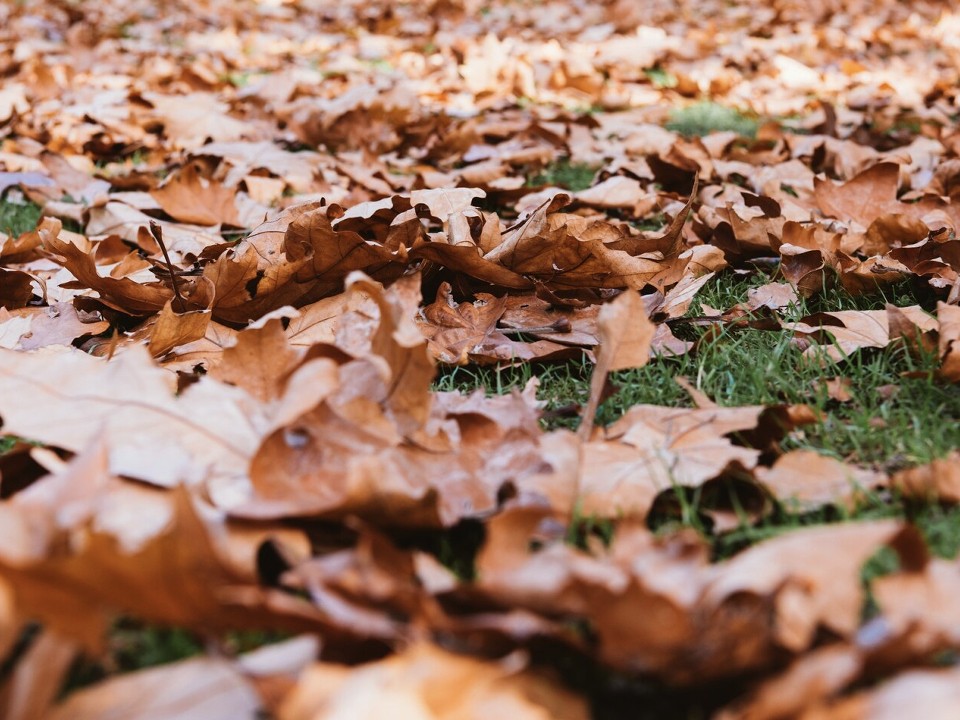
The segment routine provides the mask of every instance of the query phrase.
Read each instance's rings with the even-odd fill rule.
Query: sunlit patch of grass
[[[933,372],[939,360],[933,355],[916,354],[895,343],[883,349],[863,349],[840,361],[811,362],[794,342],[790,330],[764,330],[731,327],[711,329],[691,320],[701,314],[701,304],[724,310],[748,299],[749,290],[771,281],[768,273],[724,273],[717,276],[698,293],[685,319],[674,323],[675,334],[696,344],[695,351],[683,356],[654,358],[646,367],[610,374],[616,392],[600,406],[595,420],[600,426],[614,421],[636,403],[691,408],[692,399],[673,379],[683,374],[720,406],[804,404],[813,408],[820,420],[792,432],[782,443],[783,450],[808,449],[854,463],[890,471],[945,456],[960,445],[960,386],[936,383]],[[676,512],[650,521],[662,530],[691,525],[711,539],[716,559],[727,557],[752,544],[802,526],[878,517],[903,517],[915,521],[936,554],[952,558],[960,548],[960,509],[944,509],[935,504],[912,505],[884,495],[870,496],[853,512],[832,506],[801,515],[782,507],[756,524],[747,522],[738,530],[715,536],[701,515],[702,493],[698,489],[677,489]],[[544,403],[544,428],[577,428],[580,409],[587,399],[592,365],[585,359],[549,365],[505,367],[462,367],[441,369],[437,389],[469,391],[481,386],[491,395],[523,387],[534,374],[539,378],[538,399]],[[836,287],[780,311],[785,320],[796,320],[813,312],[837,310],[878,310],[888,303],[903,306],[930,301],[908,282],[871,295],[853,296]],[[852,400],[843,404],[830,398],[820,381],[832,377],[849,378]],[[588,534],[605,539],[609,528],[595,528],[588,522],[579,522],[572,541],[582,544]]]
[[[677,77],[667,70],[659,66],[644,69],[644,74],[656,88],[675,88],[679,82]]]
[[[733,131],[747,138],[755,137],[759,124],[758,120],[736,109],[710,101],[702,101],[693,105],[673,110],[665,127],[686,136],[702,136],[719,131]]]
[[[618,391],[598,408],[597,423],[610,424],[636,403],[688,407],[693,403],[673,378],[684,375],[719,405],[808,404],[823,419],[792,434],[783,442],[786,449],[807,448],[852,462],[891,470],[941,457],[960,445],[960,386],[939,384],[932,377],[938,361],[934,355],[917,355],[895,343],[883,349],[863,349],[840,361],[813,362],[797,347],[789,330],[769,331],[731,327],[716,330],[680,321],[673,326],[678,335],[697,344],[695,352],[677,357],[659,357],[641,368],[613,373],[610,379]],[[488,393],[501,393],[523,386],[535,373],[540,379],[538,398],[545,403],[545,427],[577,427],[577,408],[587,401],[592,367],[586,359],[532,368],[527,364],[516,367],[462,367],[441,369],[437,388],[465,390],[483,386]],[[887,301],[903,306],[913,303],[906,286],[889,289],[885,295],[851,296],[841,290],[830,290],[783,312],[790,321],[814,312],[832,309],[881,309]],[[770,281],[764,273],[741,276],[729,272],[716,278],[699,293],[687,315],[699,316],[701,303],[723,310],[747,299],[748,290]],[[820,381],[834,376],[849,379],[853,400],[841,404],[829,398]]]
[[[578,415],[581,405],[587,401],[589,393],[589,379],[593,368],[585,357],[580,359],[534,367],[527,363],[511,366],[441,366],[434,384],[434,390],[468,392],[481,388],[489,395],[505,394],[515,389],[521,390],[534,375],[539,381],[537,400],[543,403],[544,416],[542,423],[546,430],[564,427],[575,429],[578,424]]]
[[[532,186],[550,185],[564,188],[575,192],[589,188],[593,183],[596,172],[596,168],[587,164],[572,162],[568,159],[561,159],[543,168],[539,173],[530,178],[528,184]]]
[[[17,203],[8,200],[0,201],[0,231],[12,236],[17,236],[23,233],[34,229],[42,216],[42,212],[39,206],[31,202]]]
[[[813,362],[794,344],[790,330],[767,331],[727,327],[708,337],[706,328],[676,325],[675,332],[697,343],[696,353],[680,357],[658,359],[641,368],[613,374],[612,380],[621,390],[599,409],[598,422],[611,422],[633,404],[687,405],[691,402],[672,380],[677,374],[689,377],[699,389],[722,406],[787,403],[811,405],[823,421],[793,433],[784,443],[785,448],[807,448],[853,462],[889,469],[925,462],[945,455],[960,444],[960,386],[937,384],[932,377],[938,361],[934,355],[916,355],[897,343],[882,349],[863,349],[840,361]],[[785,314],[790,320],[824,309],[881,309],[887,300],[902,305],[912,303],[896,288],[886,295],[853,297],[837,289],[803,302]],[[722,310],[747,299],[747,290],[768,280],[763,275],[745,278],[727,275],[715,279],[695,300],[691,313],[699,313],[699,301]],[[841,404],[829,398],[819,381],[835,376],[849,379],[853,400]]]

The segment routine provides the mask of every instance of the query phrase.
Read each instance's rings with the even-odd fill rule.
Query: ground
[[[702,2],[640,8],[630,3],[459,1],[428,3],[213,2],[194,4],[23,2],[2,10],[0,147],[0,525],[13,540],[0,553],[0,702],[9,714],[28,696],[35,716],[74,717],[136,697],[127,714],[172,712],[176,698],[142,688],[178,686],[181,669],[197,680],[195,699],[228,682],[214,704],[225,718],[257,711],[283,718],[332,718],[334,704],[359,698],[344,678],[367,679],[391,708],[400,700],[432,708],[415,717],[475,717],[483,702],[515,702],[517,717],[677,718],[878,717],[912,695],[931,713],[960,707],[960,698],[915,689],[956,685],[960,532],[960,210],[958,16],[945,6]],[[464,687],[465,706],[430,693],[445,682]]]

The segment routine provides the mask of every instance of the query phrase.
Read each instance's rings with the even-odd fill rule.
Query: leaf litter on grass
[[[698,3],[696,9],[558,0],[534,4],[262,3],[70,5],[31,0],[4,8],[0,231],[0,650],[3,717],[273,717],[294,719],[402,715],[417,718],[636,716],[670,702],[723,718],[895,718],[910,697],[930,716],[955,711],[957,559],[932,556],[960,498],[956,474],[960,365],[956,15],[936,3],[832,8]],[[110,628],[121,618],[191,633],[207,655],[115,675],[79,690],[71,667],[107,657]],[[290,639],[240,654],[223,639],[235,630],[277,631]],[[878,555],[898,559],[865,585],[863,565]],[[825,30],[816,45],[793,43],[812,20]]]

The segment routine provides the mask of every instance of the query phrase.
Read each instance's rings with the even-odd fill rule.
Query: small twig
[[[569,333],[573,330],[570,321],[566,318],[562,318],[549,325],[532,327],[508,328],[497,328],[497,331],[504,335],[521,334],[554,333],[561,334]]]
[[[721,315],[716,316],[684,316],[672,318],[668,318],[662,322],[668,325],[688,324],[693,325],[711,325],[729,323],[730,321],[724,319]]]
[[[179,312],[184,312],[186,309],[186,303],[180,291],[177,274],[171,261],[169,255],[162,237],[162,227],[156,222],[151,220],[149,226],[151,234],[160,247],[167,265],[173,288],[179,307]]]

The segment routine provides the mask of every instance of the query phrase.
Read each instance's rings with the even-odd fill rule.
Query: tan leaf
[[[939,207],[939,203],[929,198],[917,203],[902,203],[897,198],[897,191],[900,174],[900,165],[890,162],[881,162],[865,170],[846,183],[838,184],[818,178],[814,178],[814,192],[818,206],[825,215],[837,218],[846,223],[852,220],[858,223],[865,230],[882,215],[897,214],[919,219]]]
[[[162,356],[174,348],[183,345],[199,340],[205,336],[211,316],[211,310],[192,310],[179,313],[173,310],[173,299],[167,302],[160,311],[151,332],[148,348],[151,354],[156,357]]]
[[[560,720],[586,720],[589,714],[584,701],[553,683],[526,671],[520,658],[509,658],[499,663],[460,656],[428,645],[415,645],[403,653],[378,662],[353,668],[328,664],[317,664],[308,669],[278,712],[279,720],[333,720],[348,708],[351,718],[366,720],[388,716],[413,720],[485,720],[493,711],[518,720],[541,720],[548,717]]]
[[[169,487],[183,481],[199,481],[208,476],[244,476],[248,459],[259,440],[257,425],[262,415],[246,393],[205,378],[178,397],[174,395],[175,377],[154,365],[145,349],[134,346],[109,363],[74,349],[57,352],[43,351],[31,354],[0,350],[0,415],[4,420],[4,431],[76,452],[83,450],[97,436],[105,437],[109,446],[111,472]]]
[[[848,639],[858,627],[864,598],[859,571],[864,562],[885,545],[906,540],[910,532],[894,521],[875,521],[793,531],[749,549],[718,568],[718,574],[704,594],[707,604],[729,604],[735,607],[744,600],[744,595],[769,596],[774,597],[774,614],[771,618],[773,641],[789,650],[799,652],[809,647],[820,625]],[[917,542],[915,534],[909,542]]]
[[[947,457],[935,459],[929,463],[897,472],[891,477],[890,486],[909,497],[946,502],[960,502],[960,452],[953,451]]]
[[[763,407],[688,409],[640,405],[632,408],[625,416],[609,427],[601,437],[595,437],[584,445],[580,499],[582,513],[604,517],[630,517],[645,518],[659,493],[675,486],[696,487],[717,476],[731,463],[747,470],[754,467],[760,454],[758,450],[734,445],[725,435],[756,427],[764,411]]]
[[[240,718],[254,717],[261,709],[260,700],[250,683],[232,663],[224,659],[206,658],[184,660],[108,679],[93,686],[74,692],[52,710],[46,717],[50,720],[99,720],[116,717],[126,720],[156,720],[175,717],[201,717],[213,720],[233,720]]]
[[[5,534],[17,529],[16,510],[31,508],[37,521],[48,519],[44,537],[37,537],[28,557],[5,548],[0,563],[14,593],[19,611],[83,642],[89,648],[99,648],[106,618],[119,611],[132,612],[149,621],[201,630],[256,627],[269,623],[297,630],[323,626],[322,615],[304,602],[281,593],[260,587],[224,560],[216,545],[228,542],[222,519],[203,519],[186,490],[179,489],[171,493],[112,480],[85,499],[87,508],[78,507],[70,514],[57,514],[57,493],[18,502],[16,498],[2,506]]]
[[[938,303],[937,314],[937,319],[939,323],[939,355],[941,362],[939,373],[943,378],[951,382],[960,382],[960,307],[943,303]]]
[[[163,123],[165,135],[179,147],[195,149],[204,144],[208,139],[218,142],[226,142],[241,139],[248,131],[248,125],[228,115],[227,106],[211,93],[196,92],[185,95],[163,95],[151,92],[143,95],[154,106],[154,116]]]
[[[62,684],[79,649],[76,643],[49,630],[44,630],[35,638],[6,681],[0,693],[0,710],[6,720],[45,720],[50,717],[50,709],[60,690]]]
[[[290,347],[280,319],[270,319],[260,327],[247,328],[236,335],[236,343],[223,351],[221,361],[211,372],[212,376],[224,382],[241,387],[262,402],[267,402],[280,396],[287,375],[297,365],[303,354],[302,349]]]
[[[591,377],[590,397],[582,413],[579,434],[580,438],[587,438],[592,431],[595,415],[608,373],[617,370],[643,366],[649,361],[651,344],[656,327],[647,317],[645,306],[638,293],[627,290],[615,300],[602,308],[598,317],[598,336],[600,344],[597,353],[597,361]]]
[[[188,163],[177,173],[171,176],[159,187],[150,192],[168,215],[182,222],[209,225],[223,224],[235,227],[244,227],[239,217],[236,202],[236,188],[229,188],[216,181],[202,177],[197,163]]]
[[[879,473],[848,465],[830,457],[808,450],[796,450],[779,457],[771,469],[759,468],[755,470],[756,477],[773,495],[788,507],[801,511],[805,511],[829,504],[841,504],[853,509],[856,501],[885,480],[885,476]]]

